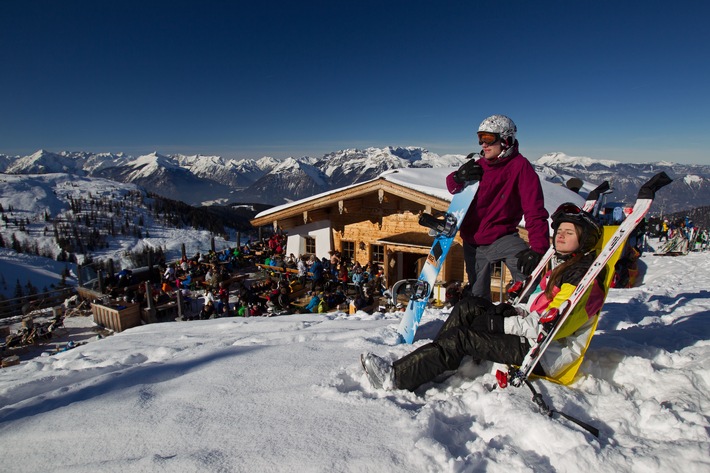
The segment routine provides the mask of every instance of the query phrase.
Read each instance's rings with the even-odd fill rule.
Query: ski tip
[[[587,197],[587,200],[598,200],[599,196],[603,194],[609,190],[610,188],[609,182],[605,180],[598,186],[589,193]]]
[[[663,187],[673,182],[673,179],[668,176],[665,172],[660,172],[654,176],[646,183],[640,188],[638,195],[638,199],[654,199],[657,191]]]

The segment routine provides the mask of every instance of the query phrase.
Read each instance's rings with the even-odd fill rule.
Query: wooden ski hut
[[[331,191],[261,212],[251,222],[254,227],[268,226],[287,235],[287,254],[313,254],[320,258],[327,257],[330,250],[338,250],[345,257],[364,265],[369,262],[379,264],[389,286],[401,279],[416,278],[433,242],[433,237],[418,223],[420,212],[432,213],[446,211],[452,197],[445,188],[445,176],[451,172],[450,168],[421,169],[407,168],[384,173],[376,179]],[[462,241],[458,235],[438,277],[441,282],[467,281],[464,268]],[[501,285],[501,269],[504,285],[509,278],[507,269],[498,267],[494,272],[493,291],[499,293]],[[525,229],[520,232],[526,238]]]

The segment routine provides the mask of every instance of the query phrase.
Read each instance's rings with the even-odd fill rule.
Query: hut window
[[[502,275],[502,262],[497,262],[492,264],[492,269],[491,274],[491,278],[500,280]]]
[[[341,253],[344,260],[354,261],[355,257],[355,242],[349,241],[341,241],[342,247]]]
[[[314,237],[306,236],[305,238],[304,236],[305,244],[305,253],[308,254],[315,254],[316,252],[316,242]]]
[[[384,264],[384,245],[370,245],[371,253],[370,260],[377,263]]]

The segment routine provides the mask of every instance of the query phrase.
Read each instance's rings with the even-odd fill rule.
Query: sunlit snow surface
[[[647,254],[640,260],[648,269],[642,284],[634,289],[611,289],[598,329],[581,370],[581,377],[569,388],[545,382],[534,383],[552,406],[601,429],[599,440],[559,417],[551,419],[538,413],[526,388],[495,389],[494,365],[465,360],[457,373],[439,384],[427,384],[415,392],[373,390],[363,374],[358,355],[366,350],[394,360],[431,339],[447,314],[427,309],[414,345],[396,345],[397,313],[296,315],[267,318],[236,318],[156,324],[134,328],[61,354],[42,357],[0,371],[0,470],[16,472],[294,471],[405,472],[503,471],[686,472],[710,471],[709,439],[710,345],[710,253],[694,253],[679,257],[660,257]]]

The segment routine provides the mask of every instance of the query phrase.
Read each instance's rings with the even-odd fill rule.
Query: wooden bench
[[[280,276],[286,274],[298,275],[298,270],[293,268],[287,268],[267,265],[259,263],[254,264],[259,268],[265,271],[269,271],[280,274]],[[307,277],[312,278],[313,274],[312,272],[307,272],[306,275]]]
[[[103,298],[105,295],[95,290],[90,289],[82,286],[77,286],[76,290],[82,300],[95,300]]]

